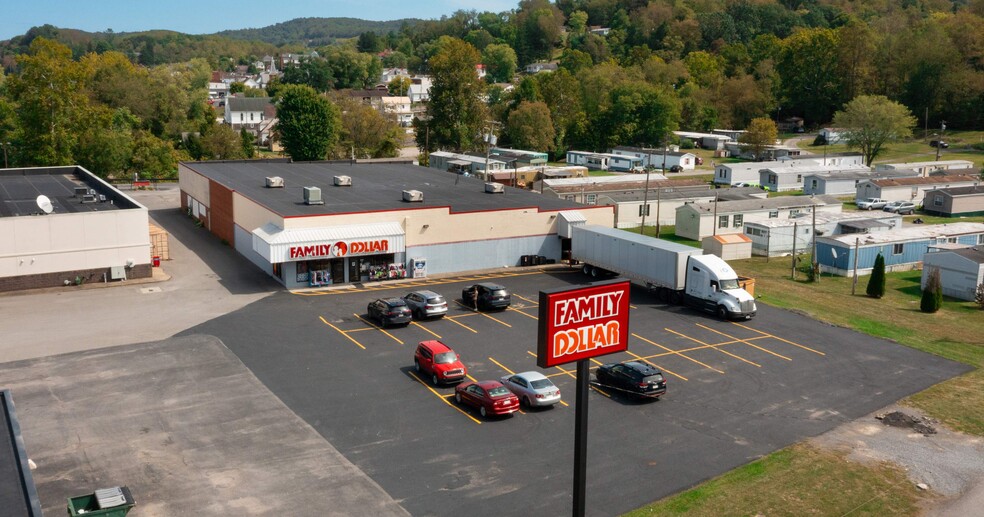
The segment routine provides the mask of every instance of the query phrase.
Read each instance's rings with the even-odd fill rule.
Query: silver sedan
[[[561,397],[560,390],[544,375],[535,371],[529,371],[502,377],[501,381],[503,385],[517,396],[523,404],[529,407],[537,407],[550,406],[560,401]]]

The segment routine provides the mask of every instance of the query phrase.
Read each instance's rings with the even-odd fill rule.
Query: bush
[[[869,297],[880,298],[884,296],[886,287],[885,265],[884,258],[880,252],[876,258],[873,270],[866,288],[866,292]]]
[[[814,141],[812,145],[815,146],[823,146],[827,145],[827,142],[825,136],[821,134],[818,134]]]
[[[679,145],[680,149],[686,150],[690,150],[695,149],[695,145],[693,140],[689,139],[682,139]]]
[[[920,311],[928,313],[936,313],[942,306],[942,285],[940,276],[940,272],[938,268],[932,268],[928,275],[926,286],[923,290],[920,305]]]
[[[984,283],[977,285],[975,296],[975,301],[978,305],[981,310],[984,310]]]

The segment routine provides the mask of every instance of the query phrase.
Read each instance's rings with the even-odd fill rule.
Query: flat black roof
[[[9,389],[0,389],[0,481],[0,508],[3,508],[4,515],[19,516],[41,516],[40,502],[37,494],[32,475],[27,463],[28,460]]]
[[[521,189],[505,186],[504,193],[485,193],[484,181],[476,178],[402,163],[302,162],[252,160],[240,161],[183,162],[182,165],[250,199],[284,217],[404,210],[447,206],[454,213],[524,208],[536,208],[541,211],[586,208],[582,204]],[[303,195],[303,187],[319,187],[324,205],[305,205]],[[403,190],[420,190],[423,194],[423,202],[404,202],[402,195]],[[284,180],[284,188],[267,188],[265,178],[277,176]],[[352,186],[334,186],[333,178],[340,175],[351,176]]]
[[[54,167],[7,169],[0,170],[0,217],[29,216],[43,213],[37,203],[38,196],[45,195],[51,202],[54,214],[103,211],[135,208],[135,205],[117,191],[107,185],[94,180],[92,174],[80,167],[69,166],[65,167]],[[82,197],[76,197],[76,187],[91,189],[94,193],[95,202],[83,201]],[[99,195],[105,196],[105,201],[99,202]]]

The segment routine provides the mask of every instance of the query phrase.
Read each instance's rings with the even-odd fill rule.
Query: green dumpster
[[[125,516],[135,504],[135,503],[127,486],[117,487],[97,490],[91,494],[68,498],[68,514],[73,517],[80,516],[121,517]]]

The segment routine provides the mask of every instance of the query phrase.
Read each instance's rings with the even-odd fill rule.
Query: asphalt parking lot
[[[545,371],[565,394],[565,402],[546,410],[527,410],[506,418],[483,419],[474,411],[454,404],[452,387],[434,388],[412,372],[412,353],[417,341],[439,338],[460,353],[473,379],[496,379],[511,372],[535,370],[538,290],[586,282],[581,274],[565,270],[518,270],[339,291],[277,294],[182,333],[217,335],[263,384],[413,515],[466,515],[570,514],[573,453],[573,366]],[[607,361],[644,358],[664,370],[669,380],[669,391],[660,402],[640,402],[598,386],[591,389],[587,492],[588,514],[615,515],[690,486],[809,436],[814,436],[967,370],[963,365],[760,304],[758,317],[749,322],[724,322],[690,309],[661,305],[645,291],[633,289],[629,351],[601,359]],[[366,319],[366,304],[374,298],[402,295],[417,287],[444,293],[450,305],[449,315],[440,320],[416,322],[404,328],[380,329]],[[514,297],[511,309],[477,314],[456,302],[462,287],[484,279],[504,284]]]

